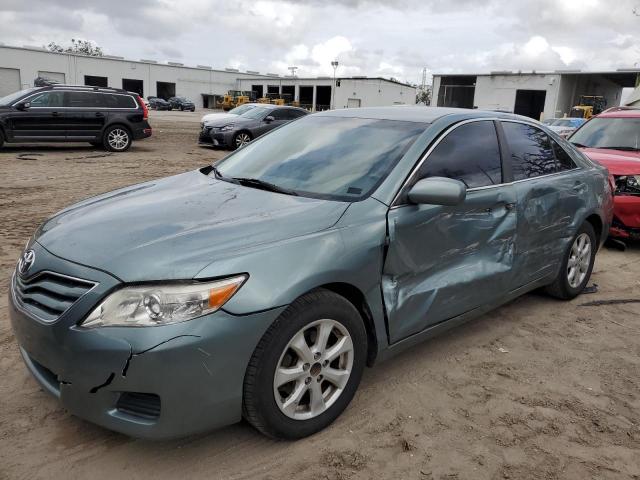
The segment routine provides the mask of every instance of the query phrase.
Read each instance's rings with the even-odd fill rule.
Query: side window
[[[100,93],[101,101],[101,106],[108,108],[137,108],[137,104],[133,98],[129,96],[125,95],[110,94],[106,93]]]
[[[291,117],[292,119],[296,119],[306,115],[307,114],[303,111],[295,109],[291,109],[290,112]]]
[[[551,144],[551,140],[545,132],[533,126],[521,123],[507,122],[502,122],[503,127],[511,153],[511,161],[514,180],[520,180],[553,173],[557,172],[555,155]]]
[[[272,110],[269,114],[270,115],[276,120],[289,120],[289,117],[287,112],[284,108],[282,109],[276,109]]]
[[[552,145],[555,155],[557,163],[557,167],[558,171],[562,171],[571,170],[577,168],[576,165],[571,157],[555,140],[551,139]]]
[[[48,91],[36,96],[28,100],[32,107],[50,108],[55,107],[62,107],[64,103],[64,92],[60,91]]]
[[[444,138],[430,154],[420,168],[418,175],[418,179],[437,176],[460,180],[469,188],[488,186],[502,183],[502,175],[500,151],[494,124],[492,121],[481,121],[465,124],[455,129]]]
[[[69,107],[74,108],[95,108],[100,106],[100,98],[99,94],[92,93],[88,92],[73,92],[67,92],[67,103]]]

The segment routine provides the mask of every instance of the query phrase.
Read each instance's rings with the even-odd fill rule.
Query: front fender
[[[327,284],[346,283],[358,289],[366,299],[376,327],[377,334],[384,342],[377,345],[386,345],[386,333],[380,286],[386,228],[386,206],[371,198],[365,201],[351,204],[339,222],[330,229],[241,251],[209,265],[197,274],[196,278],[214,278],[245,272],[249,274],[249,278],[239,291],[222,309],[238,316],[287,305],[311,290]]]

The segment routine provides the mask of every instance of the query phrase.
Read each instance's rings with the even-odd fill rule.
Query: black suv
[[[182,110],[182,111],[186,110],[195,111],[195,104],[190,100],[184,97],[171,97],[168,101],[170,106],[169,110],[174,109]]]
[[[132,141],[148,137],[153,133],[148,121],[148,109],[138,94],[121,89],[63,85],[52,85],[23,90],[0,98],[0,146],[5,143],[58,142],[88,142],[95,146],[102,145],[109,151],[120,152],[128,149]]]

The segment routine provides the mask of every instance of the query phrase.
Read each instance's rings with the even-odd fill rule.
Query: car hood
[[[238,115],[230,113],[212,113],[210,114],[204,115],[201,120],[203,122],[209,123],[218,120],[233,118],[237,118],[239,116]]]
[[[631,175],[640,174],[640,152],[625,151],[609,149],[587,148],[581,148],[580,150],[593,160],[594,160],[606,167],[611,175]]]
[[[257,120],[236,115],[232,115],[233,118],[226,118],[228,117],[220,118],[215,118],[212,120],[206,122],[206,125],[212,127],[221,127],[230,124],[247,124],[252,123],[257,121]]]
[[[53,254],[68,260],[108,272],[125,281],[143,281],[194,278],[201,269],[218,259],[236,255],[246,249],[324,230],[335,224],[348,207],[348,203],[298,197],[246,187],[212,178],[197,170],[147,183],[133,186],[88,199],[61,211],[42,225],[36,234],[36,241]]]

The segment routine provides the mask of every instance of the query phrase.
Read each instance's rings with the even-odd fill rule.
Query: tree
[[[90,41],[78,39],[71,39],[71,45],[64,47],[54,42],[51,42],[45,47],[50,51],[58,53],[72,53],[90,56],[104,56],[101,48],[95,45]]]
[[[426,85],[424,89],[422,87],[418,87],[417,92],[416,99],[416,103],[418,104],[431,105],[432,93],[432,85]]]

